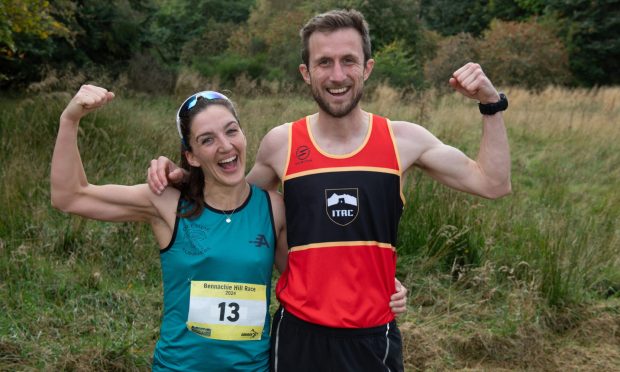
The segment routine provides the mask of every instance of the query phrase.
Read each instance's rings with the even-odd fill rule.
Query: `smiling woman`
[[[222,211],[233,211],[240,206],[247,195],[249,189],[244,177],[246,156],[246,140],[240,126],[238,116],[232,102],[225,96],[216,92],[207,91],[198,93],[188,98],[180,108],[177,114],[177,126],[182,142],[181,166],[189,172],[189,181],[181,191],[193,202],[190,209],[183,213],[183,217],[192,217],[200,214],[204,207],[203,200],[209,205]],[[238,194],[239,198],[235,200],[230,198],[232,188],[232,194]]]
[[[169,188],[159,195],[153,194],[145,184],[129,186],[115,185],[92,185],[88,183],[77,146],[78,126],[81,118],[114,99],[114,94],[102,88],[86,85],[75,95],[62,114],[52,161],[51,178],[51,197],[53,206],[66,212],[104,221],[141,221],[149,223],[159,244],[164,293],[164,306],[160,335],[153,357],[153,370],[265,371],[269,368],[270,321],[269,308],[273,262],[280,271],[284,270],[287,255],[283,203],[279,195],[248,184],[245,179],[246,140],[232,102],[222,94],[215,92],[201,92],[190,97],[182,104],[177,114],[177,127],[181,137],[182,167],[189,171],[190,179],[183,190]]]

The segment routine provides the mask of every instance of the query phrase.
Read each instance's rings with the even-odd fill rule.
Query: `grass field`
[[[535,95],[519,89],[507,89],[511,108],[505,113],[512,153],[513,195],[491,202],[449,190],[418,171],[407,174],[407,204],[400,228],[398,276],[409,289],[409,312],[400,318],[407,370],[473,370],[478,371],[525,370],[620,370],[620,88],[569,90],[552,88]],[[0,370],[148,370],[158,331],[162,302],[158,250],[147,225],[102,223],[65,215],[51,208],[49,198],[49,166],[60,113],[71,95],[56,93],[20,98],[0,98],[0,356]],[[90,183],[139,183],[145,180],[149,160],[160,154],[179,158],[174,115],[182,97],[125,96],[120,92],[113,103],[81,121],[80,149]],[[475,103],[455,95],[438,96],[430,92],[416,98],[401,99],[396,91],[381,86],[362,103],[365,109],[393,118],[423,124],[444,141],[475,157],[482,124]],[[285,95],[257,97],[235,97],[248,139],[250,163],[262,136],[273,126],[312,112],[315,104],[306,96]]]

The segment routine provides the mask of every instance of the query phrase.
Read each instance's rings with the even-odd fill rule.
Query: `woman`
[[[275,264],[281,272],[286,264],[286,249],[283,201],[277,193],[270,193],[248,184],[245,179],[246,141],[233,105],[224,95],[216,92],[201,92],[191,96],[181,105],[177,114],[177,127],[182,141],[182,167],[189,171],[191,181],[181,190],[170,188],[160,195],[153,194],[146,184],[129,186],[113,185],[96,186],[88,183],[77,147],[78,123],[83,116],[101,107],[114,98],[114,94],[100,87],[86,85],[81,87],[62,113],[51,167],[51,197],[53,206],[65,212],[105,221],[142,221],[150,223],[160,247],[164,294],[164,311],[160,334],[154,353],[153,370],[224,370],[269,370],[269,314],[270,286],[275,253]]]

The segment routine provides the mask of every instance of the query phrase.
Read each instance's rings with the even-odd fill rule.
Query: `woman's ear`
[[[196,158],[191,151],[185,151],[184,154],[190,166],[195,167],[200,167],[200,164]]]

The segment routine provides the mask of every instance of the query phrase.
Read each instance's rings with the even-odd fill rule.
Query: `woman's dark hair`
[[[190,140],[191,125],[196,115],[213,105],[221,105],[228,109],[239,123],[237,112],[232,102],[226,99],[206,99],[198,96],[196,104],[190,109],[179,114],[182,138],[180,167],[189,172],[188,182],[184,183],[180,186],[181,196],[181,207],[178,212],[179,216],[185,218],[194,218],[200,216],[204,208],[204,187],[205,179],[204,174],[201,168],[191,166],[187,160],[185,154],[186,151],[192,151],[189,138]]]

